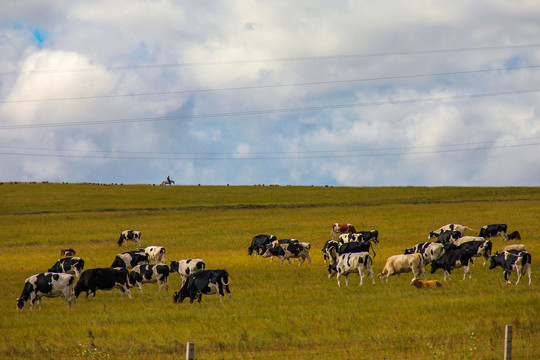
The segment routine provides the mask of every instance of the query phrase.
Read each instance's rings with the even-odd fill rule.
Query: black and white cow
[[[290,258],[300,258],[299,266],[303,264],[307,258],[310,265],[311,263],[311,259],[309,253],[311,246],[308,242],[300,242],[296,241],[296,242],[285,243],[276,245],[274,244],[267,245],[267,249],[261,256],[265,258],[275,256],[281,259],[281,265],[283,266],[284,261],[287,260],[291,265]]]
[[[357,232],[362,236],[362,241],[373,241],[373,243],[379,245],[379,241],[378,238],[379,234],[378,230],[372,230],[368,231],[361,231]]]
[[[337,241],[330,239],[325,244],[322,249],[323,255],[324,263],[327,264],[327,260],[329,260],[331,264],[335,264],[335,263],[337,259],[337,250],[339,245]]]
[[[459,245],[457,249],[465,249],[471,253],[473,257],[483,257],[484,261],[483,266],[488,261],[491,254],[492,246],[492,242],[488,239],[489,240],[475,241],[469,241]]]
[[[220,301],[223,301],[224,292],[224,288],[230,300],[232,300],[231,293],[229,289],[229,276],[226,270],[203,270],[190,275],[185,283],[182,287],[179,292],[175,292],[173,296],[173,301],[176,303],[181,303],[185,298],[189,297],[192,304],[195,298],[201,303],[202,295],[210,295],[218,293],[220,296]]]
[[[135,251],[126,252],[119,254],[117,254],[110,268],[119,267],[124,267],[130,269],[138,265],[149,264],[149,257],[147,253],[143,250]]]
[[[452,232],[456,231],[460,233],[460,237],[464,236],[465,231],[468,230],[472,231],[473,229],[469,227],[458,224],[447,224],[433,231],[432,230],[428,236],[428,240],[435,237],[439,237],[440,234],[445,231],[452,231]]]
[[[510,240],[517,240],[515,239],[521,240],[521,237],[519,232],[517,231],[513,231],[513,232],[507,235],[507,239]]]
[[[484,225],[481,229],[478,236],[481,237],[488,238],[499,235],[503,241],[508,239],[507,238],[507,225],[505,224],[492,224],[488,225]]]
[[[265,234],[261,234],[253,237],[250,247],[248,247],[248,254],[251,255],[255,252],[255,255],[260,255],[266,250],[266,246],[276,240],[278,238],[274,235]]]
[[[142,284],[147,283],[158,283],[159,291],[160,293],[164,286],[168,293],[168,280],[170,271],[169,267],[165,264],[157,264],[155,265],[138,265],[134,267],[131,271],[129,275],[129,281],[130,285],[134,287],[138,287],[140,292],[142,293]]]
[[[371,256],[366,252],[362,252],[360,253],[347,253],[339,256],[336,264],[329,265],[328,270],[328,278],[331,278],[337,274],[337,280],[338,286],[341,286],[339,278],[344,275],[346,286],[348,286],[348,275],[351,273],[359,273],[360,281],[359,285],[363,285],[363,280],[365,276],[365,272],[367,271],[367,275],[371,276],[372,284],[375,285],[375,282],[372,267],[373,262]]]
[[[531,285],[531,257],[530,253],[523,251],[510,250],[490,257],[490,261],[491,263],[489,269],[493,269],[498,266],[501,266],[503,268],[503,272],[506,284],[511,284],[507,276],[514,271],[515,271],[517,275],[517,280],[515,284],[517,285],[523,275],[528,275],[528,284]]]
[[[461,233],[458,231],[448,230],[446,230],[437,235],[434,236],[437,237],[437,243],[446,244],[454,242],[456,240],[461,237]]]
[[[437,269],[443,269],[444,273],[444,281],[447,277],[450,279],[452,269],[459,268],[463,267],[464,271],[463,276],[464,281],[467,275],[471,278],[471,274],[469,266],[469,263],[476,252],[467,247],[460,247],[462,246],[456,248],[453,244],[450,244],[445,247],[445,251],[441,257],[437,260],[431,262],[431,274],[435,273]]]
[[[17,300],[17,309],[23,309],[27,301],[30,301],[30,309],[32,309],[35,301],[38,301],[39,309],[41,309],[41,297],[48,297],[52,298],[62,296],[65,298],[68,303],[68,307],[71,307],[71,303],[76,304],[76,300],[73,294],[74,277],[70,274],[47,272],[45,273],[35,274],[25,280],[25,284],[21,295]]]
[[[377,256],[376,255],[371,242],[349,242],[351,243],[346,243],[338,247],[338,255],[341,255],[345,253],[362,252],[369,252],[369,250],[373,251],[373,257]]]
[[[176,271],[180,276],[182,280],[182,285],[184,285],[187,279],[190,275],[198,272],[205,269],[206,266],[204,261],[201,259],[186,259],[178,261],[172,261],[170,265],[170,269],[171,273]]]
[[[165,260],[165,255],[166,251],[164,247],[162,246],[149,246],[144,249],[144,253],[148,254],[149,260],[150,262],[153,261],[157,263],[163,263]]]
[[[119,246],[123,245],[127,246],[127,241],[132,241],[136,242],[138,247],[140,248],[141,246],[141,242],[140,244],[141,238],[141,231],[125,230],[123,231],[122,231],[118,241]]]
[[[77,277],[79,277],[81,272],[84,267],[84,260],[79,257],[69,257],[67,258],[60,259],[47,271],[51,272],[62,273],[67,273],[75,275]]]
[[[412,254],[417,253],[421,254],[425,265],[426,265],[433,261],[439,259],[443,255],[444,251],[444,245],[439,243],[426,242],[420,243],[411,248],[404,250],[404,254]]]
[[[76,251],[74,249],[70,248],[68,249],[61,249],[61,256],[70,257],[74,256],[76,253]]]
[[[97,290],[110,290],[117,288],[121,290],[121,295],[125,292],[127,293],[129,298],[132,298],[129,286],[129,278],[128,280],[129,272],[125,267],[117,268],[110,268],[96,268],[85,270],[81,275],[75,286],[74,291],[75,297],[78,297],[82,292],[86,292],[86,296],[87,298],[90,292],[94,298]]]

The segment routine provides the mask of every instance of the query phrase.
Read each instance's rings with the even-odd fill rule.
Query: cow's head
[[[177,261],[171,261],[170,266],[170,271],[173,272],[177,272],[178,274],[179,270],[179,262]]]
[[[496,259],[502,256],[500,255],[496,255],[498,256],[491,256],[489,257],[490,261],[490,265],[489,268],[490,270],[495,268],[496,266],[497,268],[498,263]]]
[[[17,298],[17,309],[22,310],[24,307],[26,303],[26,300],[21,297],[19,298]]]
[[[182,303],[185,298],[189,296],[185,294],[184,294],[181,289],[180,291],[174,293],[173,296],[173,302],[176,303]]]
[[[413,253],[413,249],[405,249],[404,252],[404,254],[412,254]]]
[[[248,255],[252,255],[253,254],[253,250],[254,250],[252,246],[248,247]]]
[[[331,278],[337,274],[337,264],[332,264],[328,266],[328,278]]]

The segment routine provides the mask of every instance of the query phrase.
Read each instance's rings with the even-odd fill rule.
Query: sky
[[[0,5],[0,181],[29,181],[158,184],[168,176],[178,185],[249,185],[254,184],[356,186],[540,186],[540,4],[536,1],[480,1],[307,1],[164,1],[116,0],[78,1],[4,1]]]

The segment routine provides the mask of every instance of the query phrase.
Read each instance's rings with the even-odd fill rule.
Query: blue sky
[[[540,8],[535,2],[481,1],[430,2],[364,1],[336,3],[332,1],[263,2],[255,1],[202,2],[146,1],[34,2],[31,8],[26,2],[6,1],[0,9],[0,181],[38,181],[158,183],[169,175],[179,184],[261,184],[359,186],[538,186],[540,182],[540,121],[538,117],[540,57]]]

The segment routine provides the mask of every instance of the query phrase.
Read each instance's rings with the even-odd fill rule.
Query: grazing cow
[[[70,248],[71,249],[62,249],[61,252],[61,256],[70,257],[70,256],[74,256],[76,252],[74,249]]]
[[[330,260],[331,265],[336,263],[337,255],[337,250],[339,245],[337,241],[330,239],[325,244],[322,250],[323,254],[324,263],[327,264],[327,260]]]
[[[141,241],[141,233],[140,231],[127,230],[123,231],[122,230],[120,237],[118,241],[119,246],[123,245],[127,246],[127,241],[132,241],[136,242],[138,247],[140,248],[141,246],[140,239]]]
[[[161,292],[163,285],[168,293],[168,280],[170,271],[168,266],[165,264],[157,264],[155,265],[138,265],[134,267],[131,271],[129,275],[129,284],[134,287],[137,286],[142,294],[142,283],[158,283],[159,292]]]
[[[378,230],[372,230],[368,231],[362,231],[358,232],[362,237],[362,241],[373,241],[373,243],[378,245],[379,246],[378,236],[379,234]]]
[[[335,239],[336,236],[340,234],[347,233],[355,233],[356,231],[354,225],[347,223],[335,223],[330,227],[332,228],[331,235],[331,239]]]
[[[518,251],[527,251],[526,246],[522,244],[510,244],[512,245],[508,245],[504,246],[501,250],[495,252],[495,256],[496,255],[502,254],[505,251],[509,251],[513,250]]]
[[[459,246],[466,242],[475,241],[482,241],[486,239],[482,237],[472,236],[464,236],[457,239],[453,242],[454,245]]]
[[[72,274],[79,278],[80,274],[84,267],[84,260],[79,257],[69,257],[67,258],[60,259],[47,271],[51,272],[62,273],[67,273]]]
[[[110,268],[96,268],[85,270],[81,275],[75,286],[74,291],[75,297],[78,297],[82,292],[86,292],[86,296],[87,298],[90,292],[94,298],[97,290],[111,290],[118,287],[121,291],[122,297],[124,292],[128,293],[128,298],[132,298],[129,286],[128,271],[126,268]]]
[[[229,289],[229,276],[226,270],[203,270],[190,275],[185,283],[181,288],[179,292],[175,292],[173,296],[173,301],[176,303],[182,303],[185,298],[189,297],[192,304],[195,298],[201,303],[202,295],[210,295],[219,293],[220,297],[220,302],[222,302],[224,294],[223,288],[231,301],[232,300],[231,293]]]
[[[76,304],[76,300],[73,294],[73,288],[74,280],[73,275],[69,274],[47,272],[45,273],[35,274],[25,280],[25,284],[21,295],[17,300],[17,309],[23,309],[27,301],[30,301],[30,309],[32,309],[35,301],[38,301],[39,309],[41,309],[41,297],[48,297],[52,298],[62,296],[65,298],[68,303],[68,307],[71,307],[71,303]]]
[[[410,284],[418,288],[438,288],[442,287],[442,284],[437,280],[422,280],[415,278],[414,277]]]
[[[345,276],[345,281],[347,287],[348,285],[348,277],[350,273],[359,273],[360,281],[359,285],[363,285],[363,280],[365,276],[365,270],[371,278],[374,286],[375,282],[372,267],[372,259],[368,252],[363,252],[361,253],[349,253],[338,256],[337,264],[329,265],[328,270],[328,278],[331,278],[336,275],[338,286],[342,286],[341,285],[339,280],[340,276]]]
[[[248,249],[248,255],[252,255],[255,250],[255,256],[260,255],[266,250],[266,246],[276,240],[278,238],[274,235],[265,234],[261,234],[253,237],[250,247]]]
[[[134,251],[126,252],[116,255],[115,259],[111,266],[112,268],[117,267],[124,267],[130,269],[138,265],[149,264],[149,256],[143,249],[138,251]]]
[[[510,251],[506,251],[501,254],[495,255],[490,257],[491,263],[489,269],[493,269],[497,266],[501,266],[503,269],[504,276],[506,284],[511,284],[507,276],[513,271],[517,272],[517,277],[516,286],[519,282],[522,275],[528,274],[528,284],[531,285],[531,257],[530,253],[523,251],[518,251],[512,250]]]
[[[507,235],[507,239],[510,240],[517,240],[515,239],[521,240],[521,237],[519,232],[517,231],[515,231]]]
[[[338,254],[341,255],[345,253],[362,252],[369,252],[369,250],[373,251],[373,257],[377,256],[376,255],[371,242],[349,242],[351,243],[346,243],[338,247]]]
[[[403,273],[413,272],[413,277],[418,278],[421,274],[426,279],[424,264],[423,259],[421,254],[409,254],[405,255],[395,255],[391,256],[387,259],[382,271],[378,276],[383,280],[387,281],[390,276],[397,274],[398,279],[400,278],[400,274]]]
[[[447,224],[433,231],[432,230],[428,236],[428,240],[435,237],[439,237],[440,234],[445,231],[456,231],[460,233],[461,238],[464,234],[466,230],[468,230],[472,231],[474,229],[469,228],[469,227],[458,224]]]
[[[502,241],[507,240],[507,225],[505,224],[492,224],[488,225],[484,225],[481,229],[478,236],[481,237],[488,238],[499,235],[501,237]]]
[[[166,251],[164,247],[160,246],[149,246],[144,249],[144,252],[149,255],[148,256],[149,261],[153,261],[157,263],[161,263],[165,261],[165,255]]]
[[[449,230],[445,230],[439,234],[434,236],[438,238],[436,242],[439,243],[446,244],[451,243],[458,239],[460,236],[461,238],[461,233],[458,231]]]
[[[301,242],[295,241],[288,244],[280,244],[276,246],[268,245],[266,250],[261,256],[265,258],[275,256],[281,259],[281,265],[283,266],[284,261],[287,260],[291,265],[290,258],[301,258],[299,266],[303,264],[307,258],[310,265],[311,263],[311,259],[309,253],[311,246],[308,242]]]
[[[463,276],[463,280],[465,279],[467,274],[471,277],[469,266],[470,259],[477,253],[473,249],[465,245],[470,243],[466,243],[461,246],[456,248],[453,244],[449,245],[440,259],[431,262],[431,274],[434,274],[436,270],[440,268],[444,270],[444,281],[447,277],[450,278],[452,269],[463,267],[464,271]]]
[[[178,261],[172,261],[170,267],[170,272],[177,272],[180,276],[182,280],[182,284],[183,286],[189,276],[190,275],[205,269],[205,262],[201,259],[186,259]]]
[[[439,243],[425,242],[416,245],[409,249],[404,249],[404,254],[412,254],[416,253],[421,254],[425,265],[433,261],[439,259],[443,255],[444,251],[444,245]]]

